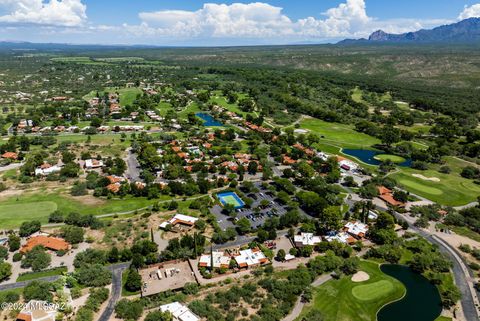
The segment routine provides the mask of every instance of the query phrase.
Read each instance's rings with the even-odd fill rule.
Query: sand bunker
[[[356,273],[351,277],[352,282],[361,282],[369,280],[370,277],[369,276],[366,272],[362,271],[360,271]]]
[[[436,177],[426,177],[420,174],[412,174],[412,176],[423,180],[435,182],[440,182],[440,179]]]

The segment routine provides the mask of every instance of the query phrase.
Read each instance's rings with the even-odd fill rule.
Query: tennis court
[[[234,206],[235,209],[243,208],[246,205],[243,201],[236,193],[232,192],[224,192],[226,193],[221,193],[217,194],[218,197],[222,205],[225,206],[226,204],[230,204]]]

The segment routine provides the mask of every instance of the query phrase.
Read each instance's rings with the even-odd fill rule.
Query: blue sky
[[[0,0],[0,40],[20,40],[38,42],[94,43],[107,44],[195,45],[210,45],[281,44],[311,42],[334,42],[340,39],[365,37],[373,31],[380,29],[390,32],[397,33],[432,27],[458,21],[464,18],[480,16],[480,0],[287,0],[231,1],[157,0]]]

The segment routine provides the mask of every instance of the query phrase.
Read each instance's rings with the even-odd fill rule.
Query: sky
[[[236,1],[158,0],[0,0],[0,41],[20,41],[89,44],[125,44],[175,46],[264,45],[335,42],[342,39],[366,37],[378,28],[391,33],[400,33],[452,23],[471,17],[480,17],[480,0],[280,0]]]

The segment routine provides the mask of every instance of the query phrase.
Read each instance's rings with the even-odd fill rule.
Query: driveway
[[[112,265],[108,267],[112,272],[112,292],[108,303],[105,309],[99,317],[98,321],[107,321],[111,320],[113,315],[116,303],[119,301],[121,295],[122,289],[122,275],[123,271],[127,269],[130,265],[129,261],[128,263],[123,263]]]
[[[126,175],[128,179],[134,182],[140,182],[142,181],[140,177],[140,165],[137,159],[137,158],[136,154],[132,152],[131,148],[129,148],[125,151],[127,151],[127,156],[125,160],[125,161],[127,165]]]

